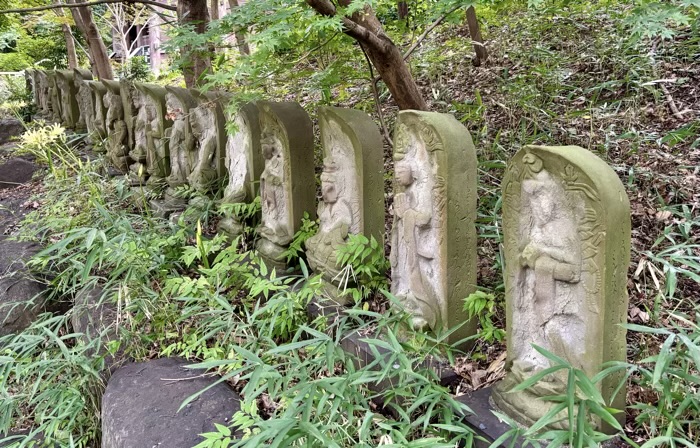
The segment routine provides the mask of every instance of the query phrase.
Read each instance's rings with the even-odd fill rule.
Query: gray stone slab
[[[182,409],[178,410],[185,399],[213,384],[217,378],[202,377],[202,371],[185,368],[190,362],[180,358],[164,358],[140,363],[128,364],[116,371],[111,377],[102,400],[102,448],[125,448],[146,447],[191,448],[204,440],[199,434],[215,430],[214,423],[227,425],[232,417],[240,408],[240,398],[226,383],[220,383],[212,387]]]
[[[20,136],[25,130],[24,124],[19,120],[12,118],[4,118],[0,120],[0,146],[11,141],[16,137]]]
[[[18,185],[30,182],[34,174],[38,168],[35,164],[26,160],[17,158],[13,158],[0,165],[0,189],[13,188]]]

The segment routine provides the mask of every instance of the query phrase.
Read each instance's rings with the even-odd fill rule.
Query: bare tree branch
[[[427,37],[429,33],[442,23],[447,16],[461,7],[461,5],[458,5],[445,13],[439,17],[427,27],[421,35],[417,39],[409,49],[405,52],[403,56],[404,60],[408,59],[409,56],[413,53],[423,40]]]
[[[364,42],[372,46],[377,49],[384,49],[386,42],[380,38],[374,33],[367,28],[345,16],[341,18],[344,28],[344,33],[352,37],[361,42]],[[332,17],[336,15],[336,9],[334,4],[329,0],[306,0],[306,3],[323,16]]]
[[[55,4],[36,7],[0,10],[0,14],[19,13],[35,12],[60,8],[76,8],[101,4],[122,3],[132,4],[135,3],[149,5],[171,11],[177,11],[176,6],[173,6],[155,1],[151,0],[97,0],[83,3],[63,4]]]
[[[370,73],[371,85],[380,124],[383,136],[386,142],[393,148],[393,142],[391,138],[383,117],[383,113],[379,96],[378,91],[377,84],[379,77],[375,80],[373,68],[372,64],[363,45],[361,43],[359,44],[368,65]]]

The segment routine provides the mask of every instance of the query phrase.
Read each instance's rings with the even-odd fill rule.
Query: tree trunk
[[[397,4],[398,14],[398,19],[403,20],[407,18],[409,14],[409,9],[408,4],[406,0],[399,0]]]
[[[183,73],[187,87],[192,88],[202,84],[204,80],[203,75],[211,70],[211,49],[207,48],[203,51],[192,48],[192,46],[184,46],[181,51],[183,62]],[[209,20],[207,2],[202,0],[178,0],[177,7],[177,12],[178,20],[180,25],[193,24],[195,32],[200,34],[206,31]]]
[[[219,0],[211,0],[209,14],[210,12],[210,18],[212,21],[217,20],[220,18],[219,11]]]
[[[344,32],[358,41],[362,46],[372,64],[376,69],[401,110],[411,109],[427,111],[428,107],[400,50],[385,33],[381,24],[372,9],[368,6],[349,17],[343,17]],[[336,15],[336,8],[330,0],[307,0],[305,1],[321,15],[332,16]],[[339,0],[342,5],[347,6],[351,0]]]
[[[66,44],[67,53],[68,67],[70,69],[78,68],[78,62],[74,39],[70,29],[69,24],[62,24],[62,29],[64,36]]]
[[[479,25],[474,6],[470,6],[466,11],[466,16],[468,27],[473,44],[475,56],[473,63],[476,67],[480,66],[482,61],[486,61],[488,57],[488,53],[483,43],[483,39],[481,34]]]
[[[78,67],[78,61],[75,44],[74,38],[71,31],[70,26],[62,20],[62,30],[66,44],[68,68],[72,70],[73,69]],[[66,16],[65,15],[62,9],[55,9],[54,12],[57,16],[62,18]]]
[[[78,7],[74,8],[69,8],[78,29],[82,32],[86,39],[93,66],[98,78],[112,80],[114,77],[107,50],[103,40],[94,22],[92,13],[89,7]],[[67,0],[67,3],[78,4],[83,3],[85,0]]]
[[[250,49],[246,39],[245,32],[241,30],[235,32],[235,36],[239,51],[243,55],[250,55]],[[229,4],[231,12],[240,5],[238,0],[229,0]]]

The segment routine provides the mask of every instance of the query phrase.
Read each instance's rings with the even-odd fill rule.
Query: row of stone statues
[[[338,252],[352,234],[363,234],[383,242],[384,227],[383,148],[379,130],[367,114],[354,110],[326,107],[318,111],[323,157],[321,180],[322,200],[316,207],[313,126],[308,114],[296,103],[263,102],[246,105],[230,116],[226,111],[230,95],[126,81],[93,81],[86,71],[28,72],[39,115],[106,141],[107,156],[117,168],[142,183],[167,182],[164,200],[152,204],[162,212],[182,207],[173,191],[184,184],[205,193],[222,187],[224,203],[252,202],[259,193],[262,209],[257,248],[264,261],[278,268],[285,268],[283,255],[306,213],[320,222],[318,233],[306,241],[307,257],[312,270],[323,274],[330,291],[339,284]],[[508,375],[495,391],[494,400],[503,410],[529,425],[548,411],[552,405],[534,398],[565,390],[566,378],[553,375],[523,392],[507,393],[511,387],[551,364],[532,344],[545,348],[593,377],[605,362],[625,360],[625,323],[627,306],[626,279],[630,246],[629,204],[623,186],[611,168],[591,152],[578,147],[523,147],[510,162],[503,184],[503,226],[508,346]],[[416,111],[401,111],[395,128],[393,218],[391,237],[391,291],[410,313],[415,329],[439,331],[462,325],[448,337],[451,342],[464,340],[476,332],[476,322],[468,320],[462,308],[464,298],[476,290],[477,253],[476,220],[477,196],[477,164],[475,148],[467,129],[451,115]],[[232,216],[222,219],[220,229],[233,236],[242,232],[242,224]],[[604,398],[611,400],[619,377],[611,375],[599,384]],[[619,393],[609,404],[622,409],[625,393]]]

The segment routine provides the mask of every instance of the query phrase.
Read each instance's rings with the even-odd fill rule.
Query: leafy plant
[[[489,343],[496,341],[500,342],[504,339],[506,334],[504,330],[495,326],[493,319],[496,313],[497,303],[494,295],[478,289],[477,291],[469,295],[464,301],[464,311],[466,311],[469,319],[478,317],[481,327],[478,335],[484,342]]]
[[[119,69],[120,77],[133,81],[150,81],[154,78],[149,64],[144,56],[135,56],[122,63]]]
[[[372,236],[368,238],[361,234],[349,234],[346,244],[340,246],[336,254],[338,266],[344,266],[338,275],[340,284],[343,290],[347,290],[356,302],[363,298],[368,297],[371,293],[388,289],[386,274],[390,267],[389,262],[384,254],[384,247]],[[351,287],[353,282],[358,288]]]
[[[622,427],[614,415],[621,411],[610,408],[601,395],[598,384],[607,376],[626,368],[625,364],[617,363],[609,366],[590,379],[583,371],[574,367],[565,360],[541,347],[533,345],[535,349],[550,361],[551,367],[541,370],[513,388],[512,392],[523,391],[557,373],[557,378],[566,378],[566,388],[564,393],[540,398],[553,403],[549,411],[530,427],[524,430],[506,416],[499,414],[500,418],[510,423],[513,428],[494,442],[493,447],[517,437],[525,437],[531,445],[539,446],[539,441],[546,441],[546,446],[553,448],[566,445],[576,448],[595,447],[615,436],[602,433],[597,429],[602,422],[621,432]],[[552,425],[565,423],[566,429],[552,429]],[[624,381],[612,395],[616,395],[624,384]],[[566,374],[561,376],[561,371]]]
[[[286,259],[288,264],[294,264],[294,261],[300,259],[302,254],[305,252],[305,244],[306,240],[317,233],[318,229],[318,222],[310,219],[309,215],[305,212],[302,220],[300,229],[295,234],[289,246],[283,255]]]
[[[656,341],[658,337],[663,342],[658,353],[647,357],[634,364],[628,365],[634,383],[647,390],[653,391],[656,401],[631,404],[630,408],[637,410],[636,423],[649,429],[649,439],[642,447],[663,446],[689,446],[700,444],[700,434],[694,424],[700,419],[700,398],[696,393],[687,393],[700,387],[700,327],[698,323],[700,312],[696,307],[695,320],[677,313],[670,313],[670,328],[655,328],[632,324],[626,325],[627,329]]]

